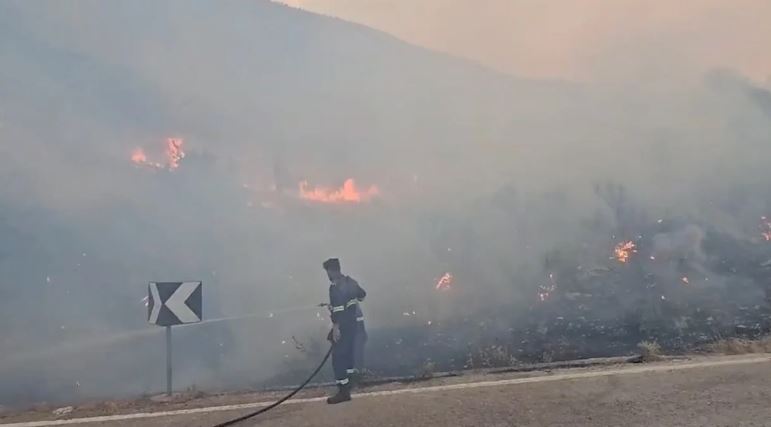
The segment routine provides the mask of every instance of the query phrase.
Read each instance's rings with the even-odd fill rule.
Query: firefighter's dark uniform
[[[336,382],[340,386],[347,389],[350,381],[349,375],[354,372],[354,349],[356,334],[358,326],[357,317],[357,307],[359,300],[366,296],[366,292],[354,280],[347,276],[342,276],[340,279],[330,284],[329,292],[332,322],[338,325],[340,332],[340,338],[333,348],[333,366]]]
[[[365,345],[368,338],[364,321],[364,315],[361,306],[362,298],[356,306],[356,318],[357,324],[356,329],[356,334],[354,340],[354,365],[353,372],[360,374],[364,372],[364,357]]]

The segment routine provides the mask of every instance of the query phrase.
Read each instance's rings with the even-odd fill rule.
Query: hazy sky
[[[646,67],[661,60],[676,60],[700,72],[703,68],[725,67],[739,70],[755,80],[768,83],[771,78],[771,59],[766,41],[771,40],[771,2],[764,0],[682,0],[678,1],[618,0],[282,0],[290,5],[360,23],[385,31],[413,43],[476,60],[494,68],[518,75],[586,80],[616,72],[647,72]]]

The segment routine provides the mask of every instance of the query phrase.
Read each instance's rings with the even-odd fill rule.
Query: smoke
[[[656,234],[653,238],[653,247],[652,256],[656,259],[689,259],[702,264],[705,260],[705,256],[702,247],[705,236],[704,231],[696,225],[690,224],[682,228],[672,232]]]
[[[163,334],[145,324],[147,281],[203,280],[204,317],[236,319],[175,328],[176,385],[216,390],[290,382],[322,353],[328,320],[316,304],[326,299],[326,279],[319,263],[333,255],[371,294],[365,308],[371,335],[372,367],[382,373],[409,373],[430,357],[445,369],[481,364],[476,348],[508,348],[501,360],[622,353],[642,338],[654,337],[676,349],[734,327],[734,314],[764,297],[762,263],[771,258],[759,219],[771,211],[767,161],[771,152],[771,93],[732,68],[700,73],[664,56],[645,65],[673,72],[644,76],[623,71],[580,84],[517,78],[414,46],[360,26],[266,2],[107,2],[83,0],[72,3],[9,1],[0,4],[0,342],[0,402],[68,401],[156,392],[163,387]],[[137,148],[147,149],[146,160],[161,163],[168,138],[184,140],[184,156],[174,156],[174,167],[150,167],[133,159]],[[628,239],[638,247],[626,265],[612,259],[614,246]],[[356,191],[354,181],[368,197],[329,197],[337,189]],[[303,197],[302,182],[307,182],[324,197]],[[445,272],[452,275],[452,289],[435,289]],[[683,332],[683,318],[710,328]]]
[[[771,34],[764,22],[771,12],[768,4],[761,0],[744,0],[730,4],[717,0],[690,0],[674,3],[625,0],[610,2],[600,0],[543,2],[531,0],[518,1],[496,0],[473,1],[463,0],[419,0],[408,2],[385,0],[277,0],[288,5],[361,23],[385,31],[412,43],[467,58],[508,73],[539,78],[555,78],[586,81],[599,81],[613,76],[634,74],[641,77],[664,73],[687,79],[695,72],[717,67],[731,67],[762,82],[770,77],[771,64],[762,46]]]

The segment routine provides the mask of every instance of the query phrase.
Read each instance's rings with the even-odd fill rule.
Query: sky
[[[685,0],[679,1],[611,0],[408,0],[281,0],[286,4],[319,13],[327,14],[376,28],[418,45],[474,60],[495,69],[520,76],[574,80],[592,80],[620,70],[630,72],[658,60],[676,61],[693,69],[733,68],[758,82],[771,83],[771,57],[768,53],[766,40],[771,40],[771,2],[763,0]]]

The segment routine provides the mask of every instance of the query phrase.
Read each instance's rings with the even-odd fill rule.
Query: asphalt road
[[[260,417],[238,425],[267,427],[280,426],[370,426],[374,427],[437,426],[737,426],[771,426],[771,355],[753,355],[749,356],[700,358],[692,360],[638,365],[618,365],[598,368],[561,370],[523,374],[468,376],[411,387],[389,386],[364,392],[351,402],[335,406],[326,405],[319,397],[309,397],[281,406]],[[220,407],[198,408],[174,415],[145,414],[140,418],[86,423],[75,421],[76,425],[114,427],[211,426],[255,409],[231,409]],[[15,425],[29,427],[57,424],[24,424]]]

